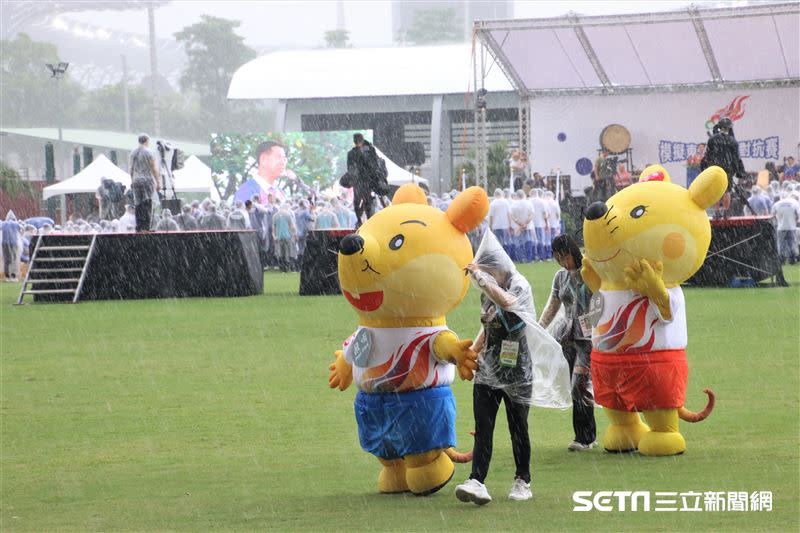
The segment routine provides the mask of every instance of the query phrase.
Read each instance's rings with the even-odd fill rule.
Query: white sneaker
[[[492,499],[487,490],[484,484],[475,479],[469,479],[457,486],[455,490],[456,497],[463,502],[472,502],[478,505],[484,505],[492,501]]]
[[[511,489],[509,493],[509,499],[514,500],[520,501],[532,499],[533,495],[530,487],[530,483],[526,483],[525,481],[520,478],[515,478],[514,482]]]
[[[587,451],[592,449],[592,448],[596,447],[597,443],[593,442],[589,444],[584,444],[577,441],[574,441],[568,445],[568,451]]]

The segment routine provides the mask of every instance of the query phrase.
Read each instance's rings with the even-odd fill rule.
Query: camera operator
[[[353,137],[354,146],[347,154],[347,169],[351,179],[354,193],[353,203],[357,219],[356,229],[362,224],[362,214],[366,214],[368,220],[374,213],[374,207],[372,199],[373,192],[380,198],[387,192],[383,184],[386,180],[385,168],[382,164],[373,145],[365,140],[362,134],[356,133]]]
[[[154,155],[149,149],[149,137],[145,134],[141,134],[138,139],[140,145],[130,153],[130,174],[132,178],[131,189],[133,193],[136,219],[136,232],[150,231],[152,211],[152,198],[160,186],[160,179]]]

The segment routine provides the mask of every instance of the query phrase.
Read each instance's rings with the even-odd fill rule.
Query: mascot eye
[[[392,250],[398,250],[403,245],[404,241],[404,237],[402,234],[398,234],[392,238],[389,244],[389,248]]]
[[[637,219],[644,215],[646,212],[646,206],[642,205],[638,205],[640,206],[637,206],[631,210],[630,215],[632,218]]]

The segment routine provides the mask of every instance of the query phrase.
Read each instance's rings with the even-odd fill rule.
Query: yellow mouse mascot
[[[383,466],[378,478],[378,491],[385,493],[411,492],[417,495],[428,495],[442,488],[455,473],[452,459],[465,460],[451,448],[455,445],[455,401],[450,387],[457,369],[461,379],[472,379],[477,364],[470,340],[460,340],[446,325],[444,316],[461,302],[470,284],[463,268],[472,260],[472,250],[466,233],[479,225],[488,212],[488,199],[482,188],[471,187],[459,194],[445,213],[428,205],[424,192],[416,184],[405,184],[395,193],[392,205],[373,216],[355,233],[344,238],[340,245],[338,268],[342,293],[359,315],[359,327],[335,355],[336,361],[330,366],[329,386],[345,390],[354,380],[359,389],[354,403],[361,447],[377,457]]]
[[[645,456],[667,456],[685,452],[685,440],[678,430],[679,419],[694,422],[705,419],[714,407],[714,392],[704,389],[709,398],[707,406],[698,414],[683,407],[688,374],[685,352],[687,335],[684,299],[680,284],[694,274],[703,264],[711,239],[710,224],[705,209],[719,201],[727,188],[727,176],[719,166],[708,167],[687,189],[671,183],[667,170],[654,164],[643,171],[639,182],[620,191],[605,202],[596,202],[589,206],[584,224],[585,254],[582,271],[583,278],[594,294],[588,318],[592,325],[591,371],[596,402],[604,407],[611,423],[603,437],[603,448],[612,452],[637,450]],[[638,412],[643,412],[646,424],[640,418]]]

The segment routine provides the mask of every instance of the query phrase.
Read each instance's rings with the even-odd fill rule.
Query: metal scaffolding
[[[476,169],[481,180],[486,181],[486,147],[485,133],[486,109],[479,107],[478,92],[484,85],[487,73],[485,66],[487,57],[500,68],[519,96],[519,141],[521,149],[531,152],[531,105],[535,98],[546,96],[612,95],[800,87],[796,46],[792,46],[800,23],[800,4],[794,2],[762,4],[718,9],[701,9],[693,5],[683,10],[655,13],[582,17],[573,13],[557,18],[476,21],[474,26],[475,44],[474,60]],[[636,41],[637,32],[657,30],[669,36],[678,24],[688,25],[687,35],[696,35],[697,42],[678,42],[702,54],[704,60],[694,73],[694,81],[680,81],[662,76],[654,81],[663,61],[680,60],[680,53],[665,46],[643,56]],[[712,25],[717,37],[741,27],[742,19],[760,29],[768,20],[772,51],[768,54],[748,53],[741,57],[725,56],[729,77],[718,55],[725,51],[724,40],[717,41],[718,49],[714,48],[714,36],[708,32]],[[622,40],[615,41],[608,36],[617,28]],[[765,76],[764,61],[771,60],[771,74]],[[741,75],[741,60],[747,60],[747,74]],[[563,70],[557,74],[548,69],[554,64]],[[682,80],[693,79],[682,72]]]
[[[487,161],[488,147],[486,132],[487,108],[485,83],[486,75],[486,67],[485,63],[486,51],[483,46],[477,46],[473,55],[473,65],[475,85],[473,93],[475,158],[474,162],[475,172],[475,184],[488,189]]]

